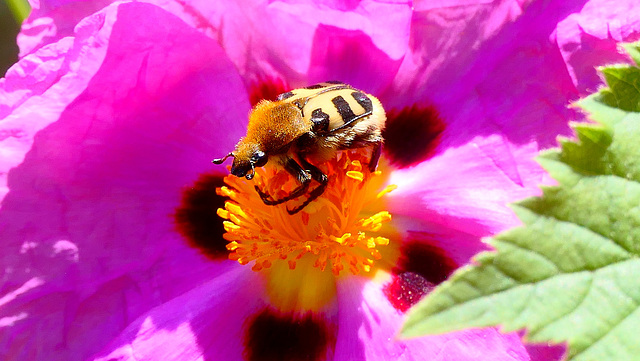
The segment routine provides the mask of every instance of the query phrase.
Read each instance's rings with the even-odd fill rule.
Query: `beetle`
[[[229,157],[234,158],[230,174],[252,180],[256,167],[261,167],[270,162],[282,167],[298,181],[299,185],[286,196],[276,199],[254,186],[265,205],[278,205],[308,193],[308,198],[301,204],[292,209],[286,209],[292,215],[297,213],[322,194],[327,186],[328,178],[319,168],[310,163],[308,158],[321,162],[336,156],[337,151],[372,146],[373,150],[369,164],[369,171],[375,171],[380,157],[383,139],[381,134],[386,122],[386,114],[379,100],[373,96],[342,82],[331,81],[293,90],[280,94],[275,101],[262,100],[250,112],[246,136],[240,139],[234,150],[222,158],[214,159],[212,163],[221,164]],[[318,182],[319,186],[309,192],[311,180]]]

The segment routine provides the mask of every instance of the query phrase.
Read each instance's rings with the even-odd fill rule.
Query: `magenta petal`
[[[9,160],[8,191],[0,211],[1,264],[10,271],[1,288],[4,303],[0,317],[13,324],[1,330],[0,344],[23,359],[67,360],[93,353],[134,318],[216,273],[214,263],[207,262],[186,246],[175,231],[172,219],[182,188],[213,167],[209,160],[231,148],[241,133],[249,106],[246,92],[233,66],[217,44],[163,9],[144,3],[112,5],[78,25],[75,39],[68,38],[40,49],[17,64],[1,90],[14,95],[24,90],[29,96],[13,98],[1,126],[18,130],[19,137],[4,137],[2,147],[14,153]],[[57,48],[49,65],[45,52]],[[169,273],[154,268],[172,264]],[[100,312],[100,302],[104,302],[107,312]]]
[[[324,81],[328,79],[343,81],[359,89],[363,89],[369,92],[376,93],[388,86],[393,80],[402,60],[391,59],[388,54],[375,47],[370,36],[359,30],[351,31],[329,26],[321,25],[316,29],[308,75],[312,83]]]
[[[389,92],[381,96],[389,107],[403,107],[430,99],[438,93],[448,97],[448,87],[466,84],[466,72],[469,65],[478,60],[477,49],[486,41],[491,40],[501,28],[517,19],[523,12],[519,1],[501,1],[497,2],[448,0],[440,1],[414,1],[414,11],[411,22],[411,38],[409,51],[404,58],[398,76]]]
[[[235,263],[214,264],[206,261],[196,252],[176,243],[174,248],[166,249],[166,253],[152,261],[145,262],[144,268],[122,270],[123,274],[106,280],[98,279],[93,283],[83,282],[72,287],[68,284],[78,278],[77,270],[84,267],[81,250],[69,241],[62,240],[55,243],[50,251],[41,246],[30,250],[27,245],[22,253],[35,257],[43,255],[49,256],[48,271],[53,275],[67,271],[67,280],[48,279],[42,276],[31,278],[22,285],[3,295],[0,316],[5,326],[0,332],[0,350],[11,359],[22,360],[58,360],[63,361],[84,358],[100,350],[133,320],[150,308],[163,303],[192,289],[195,285],[209,280],[211,274],[222,274],[229,268],[239,268]],[[34,271],[41,273],[42,266]]]
[[[563,360],[566,353],[566,346],[562,345],[550,344],[529,344],[525,345],[528,352],[532,361],[559,361]]]
[[[568,121],[581,117],[567,106],[578,94],[557,45],[551,37],[558,21],[580,9],[577,4],[560,2],[537,2],[530,4],[521,15],[515,2],[510,7],[504,3],[462,6],[458,15],[463,19],[475,19],[463,26],[483,28],[491,34],[477,50],[471,46],[473,57],[461,51],[461,39],[452,40],[456,56],[451,57],[451,62],[434,68],[432,73],[421,67],[432,65],[422,62],[429,58],[412,56],[419,63],[409,64],[406,57],[400,72],[400,86],[410,65],[417,74],[431,73],[424,78],[411,77],[408,84],[395,90],[404,96],[396,97],[405,101],[422,101],[433,106],[446,125],[434,157],[415,167],[395,172],[391,181],[400,188],[391,195],[393,208],[398,213],[414,219],[421,219],[480,237],[492,235],[519,223],[506,204],[538,193],[537,186],[548,181],[546,174],[533,159],[541,149],[557,145],[556,136],[568,133]],[[436,20],[440,9],[429,8],[420,12],[414,19],[412,32],[427,31]],[[424,55],[430,47],[428,37],[414,45],[411,52]],[[482,18],[492,7],[496,7],[492,17]]]
[[[390,194],[390,210],[417,242],[435,242],[457,265],[468,261],[472,254],[486,247],[479,239],[519,223],[505,204],[537,192],[537,185],[549,181],[532,159],[539,149],[555,144],[555,136],[567,132],[566,121],[577,117],[565,105],[599,83],[592,66],[619,59],[615,44],[638,36],[638,19],[631,0],[614,3],[601,0],[560,2],[447,0],[425,1],[323,1],[305,4],[295,1],[197,1],[119,2],[85,18],[111,1],[57,1],[38,1],[19,38],[23,58],[0,82],[0,149],[0,197],[5,196],[0,213],[0,236],[6,276],[0,288],[0,352],[14,359],[37,360],[86,359],[93,355],[106,359],[242,359],[243,328],[262,307],[263,288],[257,274],[230,262],[209,262],[187,246],[174,229],[173,219],[182,189],[212,170],[222,172],[208,161],[226,153],[243,133],[249,104],[246,85],[268,81],[295,86],[328,79],[343,80],[378,94],[389,109],[416,106],[432,109],[443,117],[443,131],[415,167],[395,172],[391,181],[401,187]],[[380,284],[353,277],[340,280],[336,359],[527,360],[558,356],[556,348],[524,348],[515,334],[502,335],[494,329],[473,330],[406,341],[395,338],[404,316],[389,303]]]
[[[538,149],[534,145],[518,149],[497,135],[484,139],[480,139],[455,149],[450,149],[438,156],[413,168],[395,171],[390,182],[398,185],[398,189],[389,195],[391,212],[412,219],[419,219],[477,236],[488,236],[519,222],[506,204],[538,193],[536,186],[543,180],[544,172],[532,159]]]
[[[217,37],[229,56],[236,65],[247,84],[259,83],[265,79],[286,79],[293,87],[304,86],[317,81],[334,80],[355,81],[355,85],[372,84],[379,86],[390,80],[398,66],[397,61],[403,57],[407,50],[409,39],[409,27],[411,16],[411,3],[404,1],[384,1],[367,0],[358,2],[329,2],[325,4],[310,2],[274,1],[248,1],[244,3],[205,1],[192,1],[191,6],[211,27],[213,36]],[[347,69],[338,67],[340,59],[350,64],[350,70],[360,62],[365,62],[359,71],[370,79],[353,76],[343,79],[336,79],[344,76]],[[341,49],[352,45],[357,56],[353,59],[346,53],[340,53]],[[331,45],[332,52],[325,54],[327,45]],[[390,59],[378,65],[377,60],[384,60],[385,56]],[[325,59],[335,64],[324,63]],[[338,55],[346,57],[336,59]],[[378,76],[383,79],[376,82]],[[327,54],[334,58],[328,59]]]
[[[207,165],[214,154],[226,152],[241,132],[243,119],[248,108],[245,91],[233,69],[216,44],[160,9],[147,4],[126,4],[109,8],[105,16],[117,15],[105,60],[82,94],[60,114],[41,111],[39,104],[23,104],[17,111],[28,111],[55,122],[38,134],[29,154],[21,165],[10,172],[9,179],[10,192],[4,202],[1,222],[6,225],[3,240],[19,249],[21,240],[28,239],[38,242],[60,237],[70,239],[87,253],[87,247],[98,253],[111,252],[120,256],[108,260],[114,270],[130,258],[138,260],[137,250],[131,248],[130,239],[136,239],[136,246],[153,245],[158,252],[167,234],[174,234],[170,216],[176,207],[180,190],[199,174],[211,167]],[[214,138],[215,129],[222,126],[226,130]],[[103,262],[101,272],[112,268],[109,264]],[[146,25],[136,18],[145,13]],[[154,45],[146,49],[139,46],[146,42]],[[108,242],[99,241],[101,237],[108,237]],[[83,275],[91,279],[93,271]],[[238,104],[230,110],[228,103]],[[13,256],[10,264],[18,262]],[[155,26],[162,21],[163,27]]]
[[[403,217],[402,221],[407,230],[403,238],[403,246],[410,251],[415,248],[419,251],[421,246],[424,250],[425,256],[430,256],[437,260],[445,265],[440,265],[440,274],[447,274],[452,272],[451,268],[456,268],[469,262],[473,256],[482,251],[489,250],[489,246],[485,243],[480,241],[480,236],[455,229],[449,224],[441,224],[413,221]],[[459,223],[465,223],[465,227],[472,228],[477,225],[471,220],[464,221],[459,219]],[[415,262],[420,262],[420,253],[418,253]],[[442,281],[437,279],[430,281],[438,283]],[[436,247],[430,253],[430,247]],[[415,247],[410,247],[415,243]]]
[[[51,44],[24,58],[7,71],[6,78],[0,80],[0,130],[0,143],[6,156],[0,161],[2,180],[0,198],[6,194],[6,177],[8,170],[20,163],[31,146],[36,133],[58,119],[63,110],[84,90],[103,60],[106,52],[102,42],[109,36],[114,19],[113,12],[101,13],[86,19],[83,23],[78,25],[78,35],[74,38],[66,38],[57,43]]]
[[[602,82],[596,70],[597,66],[613,63],[628,62],[629,60],[626,54],[620,51],[617,46],[620,42],[628,42],[640,39],[640,9],[637,1],[631,0],[614,1],[604,0],[591,0],[577,12],[570,15],[558,23],[555,35],[561,53],[573,82],[583,96],[596,90]]]
[[[67,36],[73,36],[75,26],[85,17],[103,8],[115,0],[66,0],[48,1],[44,0],[42,1],[30,1],[32,10],[28,18],[23,22],[21,31],[17,38],[17,42],[20,48],[20,58],[48,44],[53,43]]]
[[[245,321],[258,312],[265,305],[259,300],[262,288],[259,274],[235,265],[231,269],[218,271],[217,276],[178,297],[151,310],[133,322],[108,346],[96,356],[95,360],[128,360],[132,361],[151,360],[243,360]]]
[[[433,105],[447,125],[447,131],[443,134],[442,145],[451,148],[473,141],[474,137],[498,135],[514,145],[542,148],[556,145],[556,135],[568,133],[567,120],[578,118],[577,114],[567,108],[567,104],[579,97],[556,45],[550,38],[559,20],[571,13],[578,6],[557,2],[537,2],[528,6],[524,13],[515,2],[494,2],[480,5],[462,5],[457,15],[460,21],[442,22],[458,31],[479,33],[480,40],[473,37],[456,37],[437,48],[427,34],[440,24],[441,9],[429,9],[419,12],[414,18],[412,30],[417,40],[403,63],[391,94],[395,94],[390,105],[403,107],[413,103]],[[481,45],[476,46],[468,40],[480,41]],[[443,60],[438,64],[438,57],[447,57]]]
[[[492,328],[462,331],[443,335],[425,337],[409,340],[399,340],[396,335],[402,324],[404,315],[392,307],[384,295],[380,284],[362,279],[351,278],[340,283],[338,287],[339,312],[339,330],[334,361],[363,360],[454,360],[458,361],[473,360],[501,360],[508,361],[530,359],[517,334],[502,334]]]

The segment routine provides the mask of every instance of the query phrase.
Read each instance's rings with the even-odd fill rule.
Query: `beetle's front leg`
[[[299,157],[305,168],[312,178],[317,181],[320,185],[309,193],[309,198],[300,205],[292,209],[287,209],[287,212],[292,215],[297,213],[303,209],[310,203],[323,194],[328,184],[328,177],[319,169],[310,163],[300,154]]]
[[[285,170],[300,182],[300,185],[288,195],[278,200],[273,199],[273,197],[259,189],[259,188],[256,184],[255,188],[263,202],[267,205],[277,205],[299,197],[307,192],[311,179],[310,175],[293,159],[290,157],[285,165]]]

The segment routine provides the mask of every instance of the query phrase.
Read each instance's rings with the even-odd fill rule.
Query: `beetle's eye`
[[[261,167],[265,165],[267,163],[268,159],[267,155],[262,151],[257,151],[252,155],[251,160],[255,167]]]

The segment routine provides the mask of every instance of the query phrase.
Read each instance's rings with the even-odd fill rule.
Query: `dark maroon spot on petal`
[[[253,108],[259,101],[264,99],[274,101],[277,99],[278,95],[284,93],[289,90],[289,86],[283,81],[279,79],[269,78],[270,79],[261,80],[255,83],[250,86],[249,95],[249,99]]]
[[[325,360],[329,350],[335,347],[335,338],[334,331],[329,328],[325,321],[311,313],[303,315],[283,314],[271,309],[266,309],[253,319],[250,323],[245,336],[245,356],[248,361],[319,361]]]
[[[399,274],[405,272],[412,272],[420,275],[428,281],[436,285],[444,281],[458,266],[455,261],[448,256],[444,250],[433,244],[434,242],[429,239],[427,234],[420,233],[418,234],[412,234],[412,237],[420,237],[419,240],[415,239],[410,240],[401,246],[401,256],[398,263],[393,273]]]
[[[401,256],[397,265],[393,270],[393,280],[383,288],[384,293],[395,308],[403,312],[416,303],[437,285],[445,280],[458,266],[442,249],[436,246],[428,234],[415,232],[411,234],[412,238],[404,243],[401,248]]]
[[[419,274],[411,272],[405,272],[397,275],[393,275],[393,280],[383,287],[383,292],[389,300],[393,307],[402,312],[406,311],[434,288],[436,285],[428,281]]]
[[[225,198],[216,194],[216,188],[223,186],[224,184],[222,175],[205,174],[200,176],[193,186],[183,191],[181,204],[177,209],[174,216],[178,231],[188,240],[189,244],[197,248],[204,254],[213,259],[227,259],[229,252],[226,248],[228,242],[222,238],[224,232],[223,221],[217,214],[217,208],[224,208]]]
[[[409,108],[405,108],[400,111],[394,109],[388,112],[386,126],[383,132],[384,142],[384,151],[394,165],[401,167],[407,167],[416,164],[433,156],[446,126],[436,110],[433,106],[421,106],[415,105]]]

